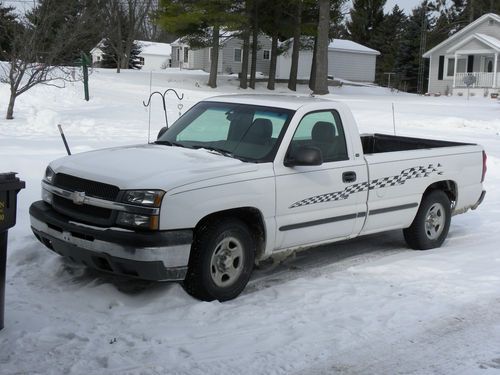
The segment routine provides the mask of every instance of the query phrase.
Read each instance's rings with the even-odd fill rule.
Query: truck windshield
[[[192,148],[203,148],[246,161],[261,162],[272,161],[276,153],[279,143],[294,112],[286,109],[231,103],[205,102],[199,103],[193,107],[173,124],[155,143]]]

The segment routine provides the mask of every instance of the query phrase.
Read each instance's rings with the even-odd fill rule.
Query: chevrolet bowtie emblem
[[[71,197],[74,204],[79,205],[83,205],[83,204],[85,200],[85,192],[80,192],[77,191],[73,192]]]

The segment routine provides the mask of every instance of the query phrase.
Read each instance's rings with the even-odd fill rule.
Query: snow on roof
[[[329,45],[329,50],[346,51],[352,52],[369,54],[380,55],[380,52],[350,40],[342,39],[333,39]]]
[[[149,55],[170,56],[171,54],[171,45],[167,43],[162,43],[146,41],[141,41],[137,40],[136,42],[141,48],[141,53],[138,55]]]
[[[492,36],[484,34],[478,33],[474,34],[481,40],[482,40],[487,44],[488,44],[492,47],[498,50],[500,50],[500,40]]]
[[[491,19],[497,22],[500,22],[500,16],[496,14],[492,13],[487,13],[477,19],[465,27],[434,47],[423,54],[423,58],[429,58],[433,52],[437,50],[453,40],[463,35],[472,28],[476,25],[482,22],[487,19]]]

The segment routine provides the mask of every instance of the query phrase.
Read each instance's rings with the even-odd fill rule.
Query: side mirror
[[[169,129],[166,127],[162,127],[159,132],[157,136],[157,140]]]
[[[322,154],[320,149],[316,147],[299,147],[289,153],[285,159],[284,165],[288,167],[301,166],[317,166],[323,164],[323,159]]]

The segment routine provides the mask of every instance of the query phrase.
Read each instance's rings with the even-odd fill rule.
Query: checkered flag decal
[[[289,208],[294,208],[314,204],[347,199],[351,194],[361,192],[367,190],[371,190],[388,187],[400,185],[404,184],[408,180],[418,178],[429,177],[432,173],[436,173],[441,176],[443,172],[439,171],[441,164],[434,165],[430,163],[427,167],[423,166],[414,167],[403,170],[399,175],[374,180],[369,183],[367,182],[360,183],[347,186],[343,191],[329,193],[307,198],[292,204]]]

